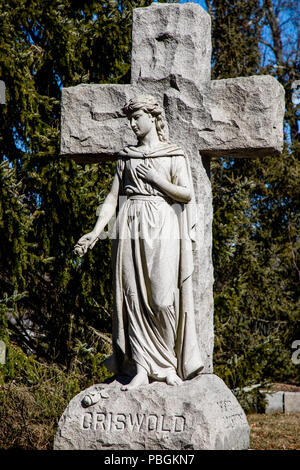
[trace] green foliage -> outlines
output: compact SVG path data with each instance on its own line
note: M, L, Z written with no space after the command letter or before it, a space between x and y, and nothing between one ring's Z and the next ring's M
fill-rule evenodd
M300 336L298 290L298 273L295 267L295 255L299 241L296 228L298 223L295 208L297 187L291 184L295 177L295 168L292 155L288 157L283 155L274 166L274 158L265 159L263 168L247 166L246 176L241 176L233 164L229 168L216 162L213 171L213 184L220 183L219 187L215 189L214 248L213 254L215 271L215 358L216 370L231 388L259 382L264 378L280 381L299 380L299 368L291 362L291 343ZM282 189L286 184L288 189L283 193ZM284 205L281 201L284 193Z
M21 192L21 182L17 180L15 168L10 167L8 160L4 160L0 165L0 234L2 249L0 250L1 280L0 309L0 339L7 342L9 338L9 319L13 319L16 312L18 302L22 300L26 295L26 284L25 277L26 269L31 268L32 264L32 257L29 252L29 243L27 238L31 224L31 220L28 209L23 203L24 196Z
M8 160L4 160L0 165L0 236L3 249L0 252L0 263L5 269L5 271L10 273L10 282L15 288L18 284L24 287L24 278L23 273L30 261L28 254L28 244L27 237L31 222L28 209L23 203L24 195L20 192L22 191L21 182L17 180L15 167L10 167Z
M297 113L290 99L291 82L294 76L294 64L291 60L284 68L284 73L277 76L287 90L286 100L287 110L285 118L290 130L291 142L286 144L282 155L260 159L225 159L212 162L212 179L214 202L213 238L214 242L213 254L215 277L215 370L231 388L242 387L265 380L300 383L300 367L292 363L292 342L300 337L299 278L299 191L300 182L299 145L296 139ZM209 4L213 18L213 53L214 65L213 72L215 79L251 75L257 71L276 74L278 69L261 63L259 49L262 25L270 21L269 2L246 2L237 0L233 2L221 2L213 0Z
M265 391L259 387L252 390L247 391L239 390L233 391L233 392L246 414L260 413L264 413L266 408L266 404Z
M0 227L2 244L0 250L0 298L6 295L10 298L15 294L27 293L14 302L14 321L9 323L12 338L25 348L51 361L55 360L68 366L72 362L74 345L77 338L84 343L89 335L88 326L92 326L101 331L111 331L112 290L111 286L110 245L108 240L102 241L81 261L73 255L73 247L80 236L91 229L96 219L95 211L103 196L109 190L114 169L113 164L81 166L59 157L60 86L68 87L82 83L120 83L129 81L131 42L131 13L133 7L148 5L151 1L93 2L70 0L26 0L6 2L0 0L0 77L6 84L6 104L1 106L0 126L2 130L0 138L0 150L5 160L0 168L1 214Z
M212 52L213 66L213 76L217 78L231 78L234 76L245 76L257 73L259 65L260 53L258 42L261 26L258 15L260 0L253 0L250 2L247 0L213 0L206 2L212 18L213 38L213 48Z
M105 368L99 366L104 356L97 354L92 356L88 354L84 354L84 364L78 360L76 366L74 365L71 372L68 372L54 363L50 365L36 360L36 358L28 356L18 347L10 342L8 349L6 365L0 365L0 420L1 424L0 435L1 449L20 449L51 450L53 446L53 440L59 419L70 400L82 390L96 382L103 382L109 375Z

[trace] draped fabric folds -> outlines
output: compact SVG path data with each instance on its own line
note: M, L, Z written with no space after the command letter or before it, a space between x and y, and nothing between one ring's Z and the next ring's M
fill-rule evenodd
M118 374L135 375L135 364L141 365L154 380L164 380L169 373L174 370L183 379L187 379L195 375L203 368L203 364L196 335L192 283L193 263L192 243L196 225L195 214L195 200L189 162L181 147L168 143L163 143L148 155L140 153L137 147L129 147L120 152L117 167L120 186L118 214L115 225L115 235L112 246L114 277L113 350L113 355L106 360L106 367ZM191 200L188 204L177 203L166 196L159 188L144 181L136 174L136 168L141 162L155 169L171 183L178 185L178 181L191 189L192 196Z

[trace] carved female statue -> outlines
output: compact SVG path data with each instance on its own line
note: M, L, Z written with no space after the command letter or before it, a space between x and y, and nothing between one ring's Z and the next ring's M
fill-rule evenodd
M181 148L168 142L165 137L162 110L154 98L148 95L141 95L129 101L123 109L138 140L138 146L124 148L118 156L117 169L110 192L103 205L94 229L79 239L74 251L81 256L96 243L97 239L117 210L117 236L113 243L114 295L113 332L113 354L107 361L106 366L118 374L126 374L132 377L130 383L121 389L127 390L149 383L149 378L176 385L198 373L203 367L196 337L192 285L193 260L192 249L192 233L195 223L193 219L194 193L188 160ZM119 196L124 196L125 203L118 207Z

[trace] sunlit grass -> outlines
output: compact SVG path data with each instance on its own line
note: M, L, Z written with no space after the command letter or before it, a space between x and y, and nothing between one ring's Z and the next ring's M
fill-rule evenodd
M274 414L252 414L247 416L248 421L251 429L250 440L250 448L257 450L300 450L300 413L296 414L283 414L278 413Z

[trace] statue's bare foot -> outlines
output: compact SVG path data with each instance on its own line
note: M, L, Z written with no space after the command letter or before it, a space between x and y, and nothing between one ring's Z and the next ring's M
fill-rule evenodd
M122 392L123 391L130 390L137 388L142 385L146 385L150 383L149 382L148 376L146 372L139 372L131 381L130 383L121 387Z
M178 375L174 372L172 372L166 376L166 382L167 384L172 386L179 385L183 382L182 381Z

